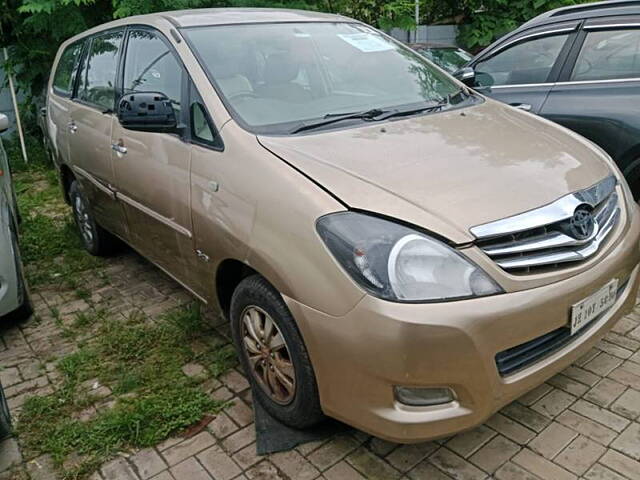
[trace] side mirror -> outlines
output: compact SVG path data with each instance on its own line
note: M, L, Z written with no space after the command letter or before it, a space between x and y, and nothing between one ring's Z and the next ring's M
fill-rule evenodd
M475 83L476 74L475 70L471 67L464 67L454 72L453 76L468 86L473 87Z
M2 133L9 129L10 125L10 124L9 120L7 116L3 114L0 114L0 133Z
M171 102L167 96L158 92L137 92L127 94L121 97L118 102L117 111L118 120L125 129L140 131L169 133L173 133L177 131L177 123L176 114Z

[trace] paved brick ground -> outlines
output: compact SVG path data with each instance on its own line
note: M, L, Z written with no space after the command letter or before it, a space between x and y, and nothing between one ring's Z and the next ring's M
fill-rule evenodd
M296 480L406 479L540 479L558 480L582 478L593 480L640 479L640 313L639 309L623 319L599 346L560 374L505 408L480 427L449 439L408 446L395 445L353 430L327 440L304 445L292 451L263 457L256 456L253 417L247 383L242 374L234 370L207 383L214 398L233 399L234 405L214 419L205 430L190 438L172 438L153 448L124 455L103 466L92 480L138 479L173 480L288 479ZM105 279L94 278L82 279L84 287L93 293L91 299L80 300L70 291L39 290L34 295L39 321L32 320L18 328L0 331L0 377L8 395L11 409L17 414L27 395L51 392L56 383L55 359L73 351L76 345L64 337L51 315L51 309L57 309L62 317L95 306L122 314L139 307L151 316L189 300L184 291L164 275L134 254L127 254L109 261ZM56 479L49 457L24 459L15 438L0 443L0 479ZM220 319L212 318L220 335L228 338L228 328ZM186 365L184 373L198 375L200 371L198 365Z

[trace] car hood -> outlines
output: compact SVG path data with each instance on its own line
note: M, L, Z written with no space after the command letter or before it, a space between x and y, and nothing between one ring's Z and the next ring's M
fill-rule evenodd
M474 226L518 214L547 204L571 192L585 188L611 174L611 168L597 149L577 135L544 119L487 100L480 105L428 115L352 128L286 137L259 137L260 144L312 179L350 208L378 213L417 225L458 244L474 241L469 229Z

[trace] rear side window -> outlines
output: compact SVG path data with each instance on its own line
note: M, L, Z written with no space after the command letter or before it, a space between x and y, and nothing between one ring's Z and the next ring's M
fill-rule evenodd
M546 82L569 35L556 35L524 41L506 49L488 59L475 64L477 86L492 86L542 83Z
M606 80L632 78L640 77L640 30L630 30L616 30L596 31L588 33L574 68L571 79L575 81Z
M53 84L55 91L60 94L66 95L70 95L73 89L73 80L75 76L75 72L81 55L83 43L79 42L67 47L62 54L59 61L54 75Z
M78 90L78 98L86 102L104 109L112 109L115 101L115 84L118 54L122 42L123 34L122 30L97 36L92 39L90 49L83 70Z

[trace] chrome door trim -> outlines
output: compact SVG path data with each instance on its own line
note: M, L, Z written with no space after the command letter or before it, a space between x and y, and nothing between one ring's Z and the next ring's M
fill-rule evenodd
M74 172L87 180L98 189L104 193L109 196L110 199L116 200L116 195L115 191L106 186L87 171L75 165L72 168Z
M520 232L547 225L570 218L574 215L575 209L580 205L586 204L593 207L597 205L614 192L617 184L616 176L610 175L594 185L583 190L566 195L545 206L506 218L473 227L469 231L478 239L485 239Z
M170 219L141 204L120 192L116 192L116 198L139 210L149 216L162 223L190 239L192 238L192 232Z
M586 25L582 29L588 31L601 30L619 28L636 28L640 27L640 23L634 23L622 23L608 24Z
M504 44L499 46L494 50L489 53L485 58L479 60L477 63L488 59L496 55L502 51L510 46L523 41L534 38L554 35L562 33L566 33L576 31L579 25L577 24L572 27L567 27L533 33L519 37L513 40L509 41Z
M631 78L621 78L611 79L595 80L573 81L563 81L551 83L523 84L508 85L488 86L476 87L474 88L482 93L483 89L497 90L502 89L519 88L542 87L549 87L571 85L605 84L610 83L625 83L640 82L640 77L635 77Z
M534 83L532 84L525 84L503 85L493 86L475 87L478 88L488 88L493 90L498 89L520 88L541 87L553 87L556 83Z
M570 81L558 82L554 85L577 85L598 84L617 83L621 83L640 82L640 77L636 77L632 78L620 78L612 79L594 80L574 81Z

